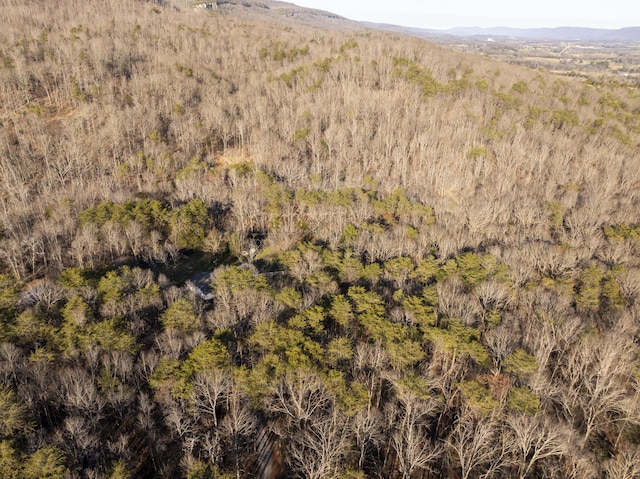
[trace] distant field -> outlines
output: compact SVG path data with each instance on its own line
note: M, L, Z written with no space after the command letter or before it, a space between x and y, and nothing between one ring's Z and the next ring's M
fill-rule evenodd
M587 76L617 78L634 81L640 78L640 51L635 44L606 42L585 44L581 42L547 42L503 39L481 40L471 39L465 42L458 38L452 47L469 53L480 53L495 59L534 68L549 68L560 74L579 74Z

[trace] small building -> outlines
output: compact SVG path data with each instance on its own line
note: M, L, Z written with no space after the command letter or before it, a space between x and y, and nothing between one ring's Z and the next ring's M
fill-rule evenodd
M206 301L210 301L214 299L215 295L213 284L220 271L226 267L220 267L212 271L208 271L196 274L184 283L186 287L202 299ZM246 262L236 266L237 268L250 271L255 276L271 276L283 274L283 271L261 273L254 264Z
M217 8L217 3L200 3L193 5L193 7L191 8L198 9L212 9Z
M185 284L188 289L204 300L209 301L214 298L214 292L211 284L214 277L214 271L209 271L207 272L199 273L188 280Z

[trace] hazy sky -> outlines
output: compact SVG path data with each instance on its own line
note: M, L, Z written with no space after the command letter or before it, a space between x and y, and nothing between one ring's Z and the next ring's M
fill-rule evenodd
M369 21L427 28L445 29L457 26L470 26L491 27L495 26L532 27L579 26L601 28L618 28L640 25L640 0L448 0L287 0L298 5L326 10L356 20Z

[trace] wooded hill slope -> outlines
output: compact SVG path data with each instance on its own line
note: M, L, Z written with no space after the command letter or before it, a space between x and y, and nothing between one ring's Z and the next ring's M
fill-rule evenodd
M9 478L262 477L635 478L640 474L640 352L639 85L560 78L450 51L416 39L371 31L338 32L234 17L232 13L123 0L0 1L0 476ZM212 270L213 301L204 301L184 283L191 275Z

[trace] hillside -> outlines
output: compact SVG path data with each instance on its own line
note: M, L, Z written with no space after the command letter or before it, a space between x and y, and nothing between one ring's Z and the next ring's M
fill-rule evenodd
M640 321L640 93L631 83L557 76L457 52L411 36L363 29L333 15L270 2L219 2L217 8L128 0L0 0L0 439L0 478L404 478L634 478L640 462Z
M165 0L163 3L181 11L185 11L194 9L210 13L231 16L236 19L244 19L256 21L267 21L275 25L280 24L299 27L307 26L329 30L362 30L362 25L357 22L326 11L301 7L292 3L275 0L248 1L244 0L220 0L209 2L195 2L191 0Z

